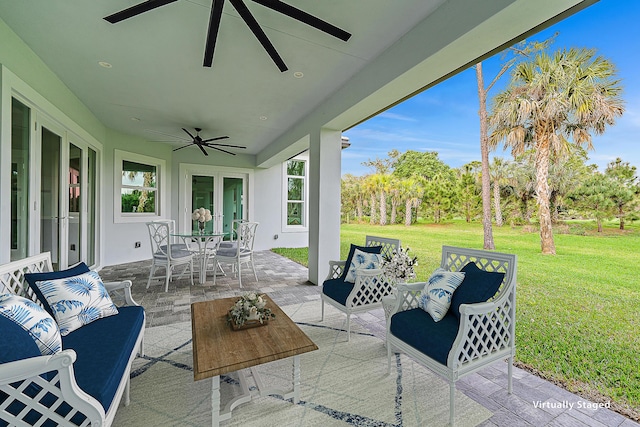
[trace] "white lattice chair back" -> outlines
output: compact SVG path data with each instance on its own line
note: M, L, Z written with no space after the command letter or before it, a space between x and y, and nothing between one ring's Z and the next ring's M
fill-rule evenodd
M505 273L500 287L497 294L490 300L492 301L500 297L505 287L504 285L512 282L517 270L513 264L514 259L512 255L494 252L478 251L467 249L466 252L461 253L459 248L443 246L441 265L442 268L449 271L458 271L464 267L468 263L473 262L481 269L490 272L498 272Z
M468 250L462 253L456 248L444 246L442 253L441 267L449 271L458 271L468 263L473 262L481 269L490 272L496 272L505 273L498 292L488 301L496 303L492 316L469 313L470 317L469 321L465 322L465 330L463 335L468 338L453 344L459 346L458 350L450 352L448 364L452 365L463 366L474 363L498 351L504 351L515 346L515 285L514 278L516 274L515 256L493 252Z
M25 266L24 260L17 260L2 266L2 270L6 272L0 274L0 294L6 293L10 293L25 297L33 301L42 307L42 303L38 299L36 295L28 285L25 279L25 274L34 273L49 272L53 271L49 252L45 252L38 255L30 257L31 262Z
M242 252L252 252L256 233L259 222L242 222L238 224L237 235L238 235L239 247Z
M170 225L168 222L160 221L146 222L149 232L152 254L155 257L163 257L170 258Z
M400 240L398 239L387 238L374 236L366 236L365 241L365 246L371 247L372 246L382 246L381 253L384 259L389 259L393 256L396 251L400 249L401 245Z
M245 219L236 219L232 221L232 222L230 234L230 241L233 241L238 239L238 232L240 225L244 223L248 223L249 221Z

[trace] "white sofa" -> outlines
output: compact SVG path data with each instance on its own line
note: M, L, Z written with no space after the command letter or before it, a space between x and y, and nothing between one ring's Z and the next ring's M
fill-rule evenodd
M96 320L62 337L62 351L52 355L38 355L0 364L0 425L13 425L110 426L123 396L125 405L129 405L129 384L131 365L137 354L143 355L143 339L145 324L144 309L131 298L131 281L103 283L118 308L118 314ZM12 293L25 297L43 306L25 280L25 275L31 273L53 272L49 252L47 252L0 266L0 294ZM12 351L5 347L4 356Z

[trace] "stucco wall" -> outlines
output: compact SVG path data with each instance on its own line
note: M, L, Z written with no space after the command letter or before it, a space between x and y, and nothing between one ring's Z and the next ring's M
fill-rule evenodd
M281 164L270 168L255 170L255 188L253 197L255 209L255 220L260 223L256 238L256 248L260 250L276 247L308 247L308 230L296 231L283 226L286 211L284 189L284 169ZM308 159L308 155L302 155L300 159Z

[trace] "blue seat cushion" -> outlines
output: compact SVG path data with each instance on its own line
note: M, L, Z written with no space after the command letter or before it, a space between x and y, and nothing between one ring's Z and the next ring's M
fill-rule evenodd
M171 244L171 257L174 259L179 258L188 257L193 255L186 245L182 244ZM155 258L160 259L166 260L167 256L166 257L167 246L163 244L159 249L154 255Z
M459 323L458 319L450 310L439 322L435 322L431 316L425 311L419 308L416 308L396 313L391 318L390 330L393 335L423 353L442 364L446 366L448 356L458 331Z
M73 267L66 270L49 272L33 273L29 273L24 276L30 288L33 290L46 311L52 316L54 316L53 311L47 301L40 289L36 286L36 282L41 281L54 280L77 276L86 273L90 271L89 267L83 262L81 262Z
M0 363L6 363L29 358L41 356L40 350L29 333L13 321L3 316L0 316L0 330L2 334L2 343L0 346ZM16 416L26 407L18 401L11 401L6 407L6 411L11 414ZM24 394L28 396L35 397L41 391L41 387L31 382L22 392ZM23 420L33 426L40 418L40 414L31 412ZM46 394L40 402L49 408L55 402L55 398ZM54 411L64 416L69 413L69 409L64 409L63 405ZM41 375L46 381L50 381L54 376L55 372L49 372ZM0 404L4 405L9 395L0 391ZM47 421L42 425L54 427L54 423ZM0 426L6 426L6 422L0 419ZM75 424L79 426L83 419Z
M117 315L105 317L83 326L62 338L63 349L72 349L76 352L77 358L74 367L76 381L81 389L99 401L106 412L110 407L129 360L139 334L144 322L144 309L139 306L120 307Z
M459 320L460 314L460 304L473 304L487 301L496 294L503 280L505 274L501 272L489 272L478 268L474 262L470 262L463 267L460 271L465 273L464 279L454 292L451 301L451 310Z
M323 283L322 293L334 300L342 305L346 306L346 301L349 294L352 290L355 285L354 283L346 282L341 278L336 278L328 280Z
M0 329L2 336L2 343L0 346L0 364L33 357L41 356L42 354L31 335L23 328L13 321L3 316L0 316Z
M359 246L351 244L349 253L345 262L345 266L340 277L344 280L347 276L350 265L351 265L355 250L358 249L366 253L371 253L380 254L382 250L382 246Z
M226 248L221 248L216 252L216 256L217 255L225 257L236 257L238 254L238 250L237 245L236 247ZM247 255L250 253L250 250L240 248L240 256Z
M220 243L219 247L222 248L233 248L233 249L237 248L237 241L224 241Z

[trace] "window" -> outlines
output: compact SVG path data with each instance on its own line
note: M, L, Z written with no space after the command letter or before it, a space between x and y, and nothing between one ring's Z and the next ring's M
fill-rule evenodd
M305 183L306 169L306 162L302 160L289 160L286 164L287 205L286 206L287 211L286 226L306 226L305 215L305 197L306 187Z
M115 165L116 192L115 197L116 222L145 221L161 215L161 208L162 174L165 162L159 159L116 150Z

